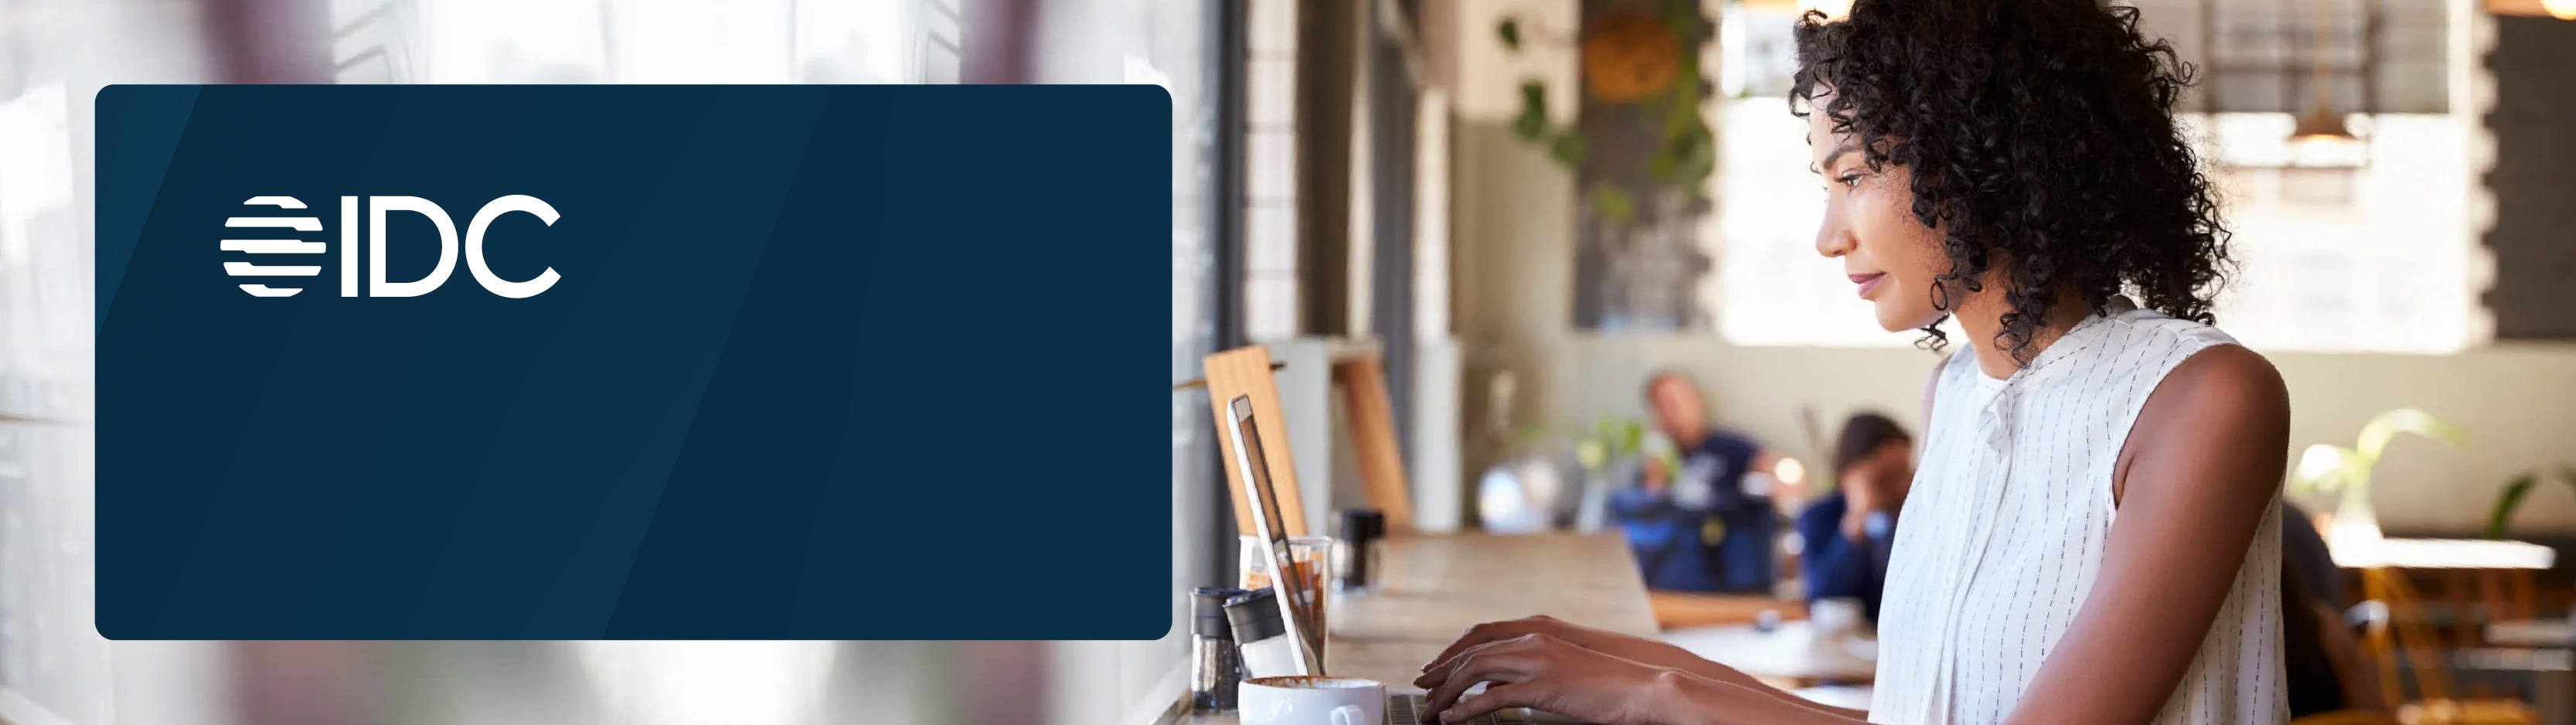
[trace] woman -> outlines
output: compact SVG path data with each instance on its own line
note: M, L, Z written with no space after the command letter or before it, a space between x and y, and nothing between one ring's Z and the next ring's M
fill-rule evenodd
M1820 499L1799 514L1795 528L1805 545L1801 558L1808 603L1827 598L1847 597L1861 600L1865 615L1875 621L1879 613L1887 564L1886 545L1894 531L1897 514L1913 481L1913 440L1899 424L1884 415L1866 412L1853 415L1843 426L1834 451L1834 470L1837 493Z
M1845 21L1803 20L1793 104L1807 117L1815 165L1830 189L1816 249L1841 264L1887 330L1923 329L1932 348L1947 342L1931 325L1954 316L1965 339L1926 384L1925 453L1902 515L1885 595L1874 698L1869 712L1816 705L1668 645L1537 619L1479 625L1451 647L1417 681L1444 722L1520 705L1610 724L1983 723L2274 723L2286 719L2281 689L2278 500L2290 412L2279 376L2267 362L2208 325L2214 285L2229 262L2211 191L2171 114L2188 75L2167 45L2138 35L2135 10L2084 0L1856 0ZM1460 703L1461 692L1480 681L1494 683L1484 694Z

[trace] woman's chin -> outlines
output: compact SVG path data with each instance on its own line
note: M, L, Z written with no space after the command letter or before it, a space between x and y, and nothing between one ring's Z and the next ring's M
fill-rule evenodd
M1910 330L1917 330L1938 322L1940 318L1938 311L1929 311L1898 309L1892 309L1893 306L1881 303L1876 310L1876 318L1883 329L1890 332L1902 332Z

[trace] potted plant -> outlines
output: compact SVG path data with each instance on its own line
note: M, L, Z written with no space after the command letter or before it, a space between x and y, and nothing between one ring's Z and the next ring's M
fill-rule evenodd
M2379 414L2366 423L2352 448L2316 443L2305 450L2299 460L2292 492L2325 491L2339 492L2339 504L2326 537L2331 549L2350 551L2354 546L2372 545L2382 537L2368 496L2372 470L2387 446L2399 433L2411 433L2459 447L2466 446L2468 431L2463 427L2414 408L2400 408Z
M2538 482L2540 474L2537 470L2525 472L2510 480L2500 492L2493 508L2486 531L2486 537L2490 539L2501 539L2510 520L2529 492ZM2560 478L2572 487L2576 487L2576 466L2561 466Z
M1588 429L1576 424L1575 458L1586 474L1575 509L1574 526L1578 531L1599 530L1607 520L1607 494L1613 486L1614 466L1645 451L1649 428L1643 420L1634 416L1602 415ZM1662 457L1670 458L1670 445L1666 443Z

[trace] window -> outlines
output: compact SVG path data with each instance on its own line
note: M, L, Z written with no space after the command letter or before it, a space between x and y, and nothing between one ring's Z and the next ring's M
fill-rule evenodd
M2200 0L2137 0L2145 33L2169 39L2201 72L2203 85L2181 103L2186 127L2218 187L2241 272L2220 295L2216 313L2229 333L2258 348L2291 350L2444 353L2481 343L2492 326L2477 299L2488 272L2473 224L2488 195L2476 182L2484 134L2468 95L2472 34L2459 26L2482 19L2464 0L2281 0L2224 4ZM1728 9L1724 84L1730 100L1714 106L1723 146L1717 225L1720 267L1716 307L1725 338L1746 345L1902 346L1916 335L1880 332L1850 288L1812 249L1824 200L1820 182L1810 173L1802 121L1788 114L1784 97L1794 58L1790 19L1735 4ZM2296 117L2320 97L2340 112L2358 140L2323 152L2287 142Z
M344 83L953 83L958 79L962 0L895 0L857 3L820 0L748 0L720 3L655 0L357 0L333 4L335 76Z
M1202 357L1216 350L1217 303L1215 157L1219 118L1216 55L1223 48L1214 31L1221 17L1212 5L1184 0L1099 0L1044 17L1036 49L1037 81L1055 83L1153 83L1172 95L1173 299L1171 376L1175 382L1201 377ZM1223 489L1217 474L1210 404L1203 389L1176 392L1171 399L1173 563L1169 602L1172 630L1155 641L1073 641L1044 643L1048 697L1042 712L1047 721L1069 725L1142 725L1184 695L1190 636L1187 590L1216 584L1223 531L1216 515ZM1248 65L1260 61L1260 38L1256 23ZM1254 194L1279 192L1258 179L1248 181ZM1293 248L1293 225L1284 239ZM1256 105L1251 118L1264 118Z
M91 190L92 98L105 83L207 83L198 26L162 3L143 0L15 0L5 11L16 21L0 23L0 49L10 61L0 67L0 417L0 480L0 721L29 725L105 723L114 714L111 645L95 632L92 605L93 575L92 346L98 312L93 303Z
M1247 338L1257 342L1277 342L1293 338L1301 331L1299 288L1298 108L1298 4L1293 0L1249 0L1246 22L1244 161L1244 312Z

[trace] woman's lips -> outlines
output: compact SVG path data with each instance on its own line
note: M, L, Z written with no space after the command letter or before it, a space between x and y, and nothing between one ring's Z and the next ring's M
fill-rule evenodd
M1885 273L1873 273L1869 274L1851 274L1846 276L1858 286L1858 295L1864 299L1869 298L1872 293L1885 279Z

